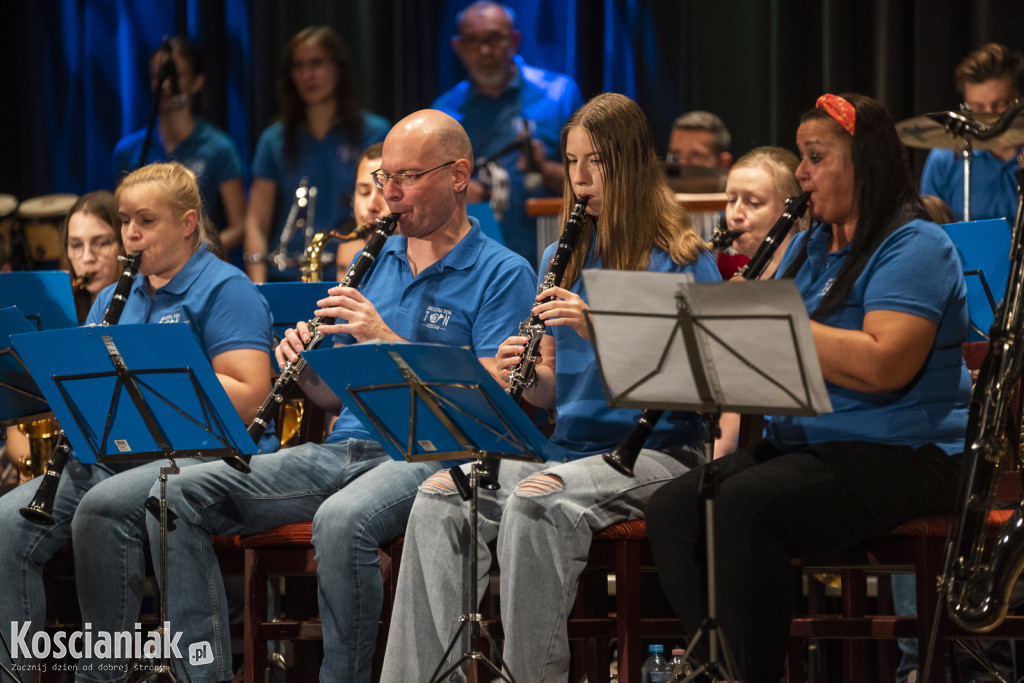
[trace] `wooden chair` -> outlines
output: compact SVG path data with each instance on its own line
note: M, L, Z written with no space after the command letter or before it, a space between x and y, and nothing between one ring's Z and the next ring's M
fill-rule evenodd
M827 613L817 605L793 620L788 667L788 681L799 683L805 680L805 641L841 639L843 680L856 683L892 674L896 661L881 662L888 671L874 672L869 670L869 641L902 638L918 638L921 666L928 656L927 645L934 616L939 613L939 630L928 683L946 683L951 638L976 638L978 634L965 632L948 621L945 605L939 605L936 582L942 571L946 540L952 519L948 514L907 521L882 538L872 540L837 557L804 559L794 565L806 574L836 573L841 576L840 613ZM892 574L910 572L917 578L917 617L887 614L888 603L870 608L866 581L869 576L879 577L882 587ZM1009 412L1009 422L1006 426L1007 448L997 490L998 500L1015 501L1020 498L1021 486L1018 465L1020 454L1021 408L1019 386ZM1024 637L1024 617L1009 617L1001 627L983 638ZM987 350L987 343L964 344L964 357L969 368L979 368ZM1010 514L1009 510L993 510L988 516L986 533L991 541ZM881 603L887 603L883 589Z

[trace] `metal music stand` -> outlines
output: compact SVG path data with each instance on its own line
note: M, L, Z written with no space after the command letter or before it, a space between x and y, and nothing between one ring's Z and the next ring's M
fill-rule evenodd
M37 330L65 328L78 326L69 273L62 271L18 271L16 272L0 273L0 301L5 306L16 306Z
M1004 291L1010 268L1009 254L1011 238L1010 226L1004 218L946 224L942 226L956 246L966 281L968 312L970 325L968 341L987 340L998 301L993 297Z
M184 324L143 324L89 327L15 335L11 340L41 389L81 462L138 462L167 458L170 466L160 468L160 575L166 577L168 516L166 496L167 476L180 472L174 458L229 456L255 453L257 449L191 330ZM166 647L161 647L160 663L153 666L142 680L156 680L163 676L176 682ZM167 590L161 591L158 633L163 633L167 611Z
M326 297L328 289L338 285L338 281L323 282L277 282L257 284L257 289L268 303L273 321L273 334L279 339L283 339L287 329L296 327L298 322L308 320L309 312L317 308L316 302ZM281 371L272 355L271 361L275 371Z
M11 335L35 332L34 328L16 307L0 308L0 428L45 418L52 416L46 401L23 361L14 349L10 341Z
M490 376L470 349L430 345L378 341L303 353L308 363L394 458L412 462L473 459L469 521L469 611L459 617L460 625L429 681L442 681L466 663L480 662L502 681L514 682L511 672L507 673L499 655L494 662L476 648L483 634L496 654L498 650L479 614L477 585L478 567L477 553L478 487L477 467L484 456L494 456L539 462L559 455L501 386ZM441 670L467 628L470 633L470 646L453 665Z
M610 406L698 411L706 414L709 432L721 411L797 415L814 415L832 410L814 347L805 306L792 281L784 280L720 283L693 283L689 277L668 273L605 271L585 271L583 275L591 309L586 316ZM717 615L714 503L719 483L717 469L709 459L701 480L701 494L705 502L705 536L707 547L708 615L690 641L689 650L705 636L709 642L709 659L683 680L689 682L707 672L722 680L735 680L737 670Z

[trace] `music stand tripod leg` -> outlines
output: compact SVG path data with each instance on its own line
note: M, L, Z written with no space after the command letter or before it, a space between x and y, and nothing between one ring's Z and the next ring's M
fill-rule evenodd
M682 683L688 683L707 673L720 680L735 681L737 668L723 630L717 618L717 596L714 503L720 487L719 471L713 460L714 443L718 430L719 413L705 413L704 417L707 437L706 450L706 461L699 485L700 494L704 501L705 517L706 566L708 594L708 616L701 624L688 645L688 650L692 650L702 637L707 637L709 649L708 661L695 668L693 672L684 679Z
M159 511L160 529L159 557L160 575L163 579L163 585L160 590L160 598L157 631L160 635L159 640L161 650L159 664L154 666L140 679L140 683L147 681L167 680L173 683L180 683L180 679L174 674L165 643L169 635L165 630L168 608L168 587L169 583L167 578L168 560L168 510L166 492L166 487L169 475L180 473L180 469L176 464L173 458L169 458L169 466L161 467L158 479L160 483ZM134 669L128 672L129 678Z
M465 663L470 665L474 662L481 662L499 679L508 683L515 683L515 679L503 671L503 666L499 655L497 663L493 662L483 653L476 649L482 634L486 637L493 650L497 652L495 643L482 622L482 617L479 611L479 598L477 585L478 569L477 547L478 543L478 505L479 487L478 466L480 462L480 457L472 465L470 480L471 491L469 521L469 581L468 594L471 610L477 610L460 615L460 625L430 679L430 683L440 683ZM441 669L450 654L454 649L468 624L470 634L470 643L467 649L456 662L442 672Z

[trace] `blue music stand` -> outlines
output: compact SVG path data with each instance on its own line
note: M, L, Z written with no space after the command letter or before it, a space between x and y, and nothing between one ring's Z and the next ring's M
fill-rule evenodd
M65 328L78 326L69 274L64 271L19 271L0 274L0 306L16 306L29 321L33 323L36 330Z
M201 348L186 323L97 326L14 335L12 342L36 380L81 462L135 462L167 458L170 464L159 471L160 493L155 512L160 524L159 561L161 576L167 576L168 531L171 517L166 498L167 476L181 472L174 458L191 457L231 457L254 454L257 449ZM178 682L166 652L162 652L160 663L151 669L150 676L166 675L171 682ZM167 616L167 590L160 592L159 632Z
M283 339L287 329L293 328L301 321L307 321L314 317L313 312L317 307L315 302L327 296L327 290L340 284L335 282L281 282L257 284L257 288L268 303L273 321L273 334L279 339ZM272 353L271 361L275 370L281 372Z
M1009 254L1011 237L1010 226L1004 218L947 224L942 226L956 245L965 276L970 327L968 341L987 340L998 302L994 297L1004 292L1010 268Z
M15 335L10 339L31 373L82 462L133 462L164 458L225 456L256 453L256 447L191 331L185 323L86 327Z
M11 335L34 332L35 328L15 306L0 309L0 371L0 428L46 418L51 416L48 405L39 388L22 360L13 348L10 339Z
M378 341L302 353L309 364L396 460L421 461L474 458L469 480L471 488L469 521L468 584L466 591L472 611L478 609L477 561L478 527L479 463L484 457L493 456L540 462L557 456L556 451L469 349L424 344ZM510 673L506 673L494 642L477 611L460 615L460 625L430 679L431 683L444 681L465 663L480 662L502 681L515 683ZM452 665L443 671L444 664L462 637L462 629L470 629L470 648ZM482 635L490 642L496 661L475 649Z
M463 460L489 454L521 460L538 461L561 458L562 451L551 444L487 371L469 349L426 344L379 341L303 352L307 362L395 459L412 461Z

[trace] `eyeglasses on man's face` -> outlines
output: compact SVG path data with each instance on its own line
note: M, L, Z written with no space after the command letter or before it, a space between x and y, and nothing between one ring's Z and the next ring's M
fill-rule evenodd
M389 174L380 169L371 173L376 187L383 190L389 181L393 181L400 190L408 190L414 187L422 176L436 170L455 163L455 159L426 170L415 173L409 173Z

